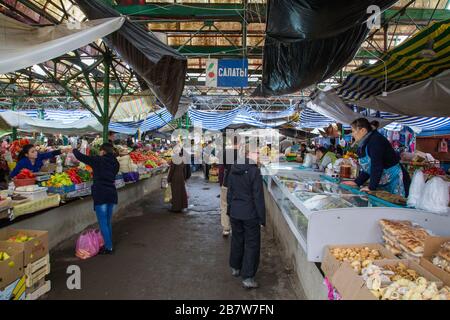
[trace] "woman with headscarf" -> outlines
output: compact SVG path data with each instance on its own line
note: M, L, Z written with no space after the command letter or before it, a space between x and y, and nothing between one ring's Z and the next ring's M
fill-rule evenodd
M188 202L187 193L186 189L185 182L190 176L190 165L184 163L184 153L182 148L178 153L174 152L173 158L170 167L168 177L168 183L170 183L171 190L172 194L172 207L169 211L178 213L187 208L188 206Z

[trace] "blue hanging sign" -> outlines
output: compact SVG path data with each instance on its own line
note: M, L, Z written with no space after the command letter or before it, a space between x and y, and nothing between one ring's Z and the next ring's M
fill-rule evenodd
M212 87L248 87L248 59L225 59L223 60L209 59L207 63L206 78L206 85Z

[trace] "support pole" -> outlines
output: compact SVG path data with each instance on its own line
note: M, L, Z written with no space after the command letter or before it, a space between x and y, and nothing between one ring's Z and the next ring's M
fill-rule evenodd
M18 128L14 127L12 129L12 141L17 140L17 129ZM12 100L12 111L16 111L16 100L14 97Z
M102 115L103 135L103 142L108 142L109 128L110 119L109 116L109 106L110 102L109 100L110 92L109 88L110 80L110 67L112 62L112 58L108 52L105 56L104 63L104 85L103 90L104 96L103 111Z

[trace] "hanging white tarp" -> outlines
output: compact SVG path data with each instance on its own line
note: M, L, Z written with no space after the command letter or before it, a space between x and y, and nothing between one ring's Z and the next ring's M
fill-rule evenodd
M357 105L366 108L389 112L402 115L413 116L440 117L446 117L450 116L450 70L447 70L434 77L390 92L385 96L376 96L353 102Z
M151 90L147 90L142 92L138 95L128 96L123 96L114 112L112 119L114 121L137 121L146 119L149 114L155 110L156 103L156 99L154 95L149 91ZM96 111L100 116L100 111L99 111L94 99L92 96L83 96L84 102ZM115 96L111 95L109 100L110 104L110 112L111 112L117 101L119 97L118 95ZM101 106L103 110L103 99L99 99L100 106Z
M48 134L82 135L86 134L102 132L102 126L95 117L85 118L69 123L64 123L60 121L35 119L21 113L13 111L7 111L0 113L0 129L7 130L13 127L25 132L40 132Z
M53 59L66 53L87 45L99 39L120 29L126 18L121 17L93 20L76 24L62 24L54 26L42 27L33 27L15 20L0 13L0 74L11 72L18 70Z
M336 93L334 90L320 91L313 101L308 102L307 106L314 111L318 113L334 120L339 123L349 125L355 120L364 116L359 113L352 111ZM380 123L380 127L383 127L392 122L389 120L385 120L378 118L365 117L370 121L376 120Z

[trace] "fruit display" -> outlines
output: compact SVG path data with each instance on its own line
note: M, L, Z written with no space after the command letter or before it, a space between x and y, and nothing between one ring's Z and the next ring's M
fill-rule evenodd
M330 251L333 256L340 262L349 262L354 270L360 275L362 269L370 265L373 261L382 259L384 258L380 252L376 249L371 249L368 247L363 247L359 248L332 248Z
M129 155L134 164L145 164L149 163L150 160L152 164L156 164L152 167L154 168L168 163L164 160L165 159L160 158L157 154L151 151L143 152L134 151L129 153Z
M450 241L449 241L442 244L438 252L433 256L432 261L433 264L438 267L449 273L450 273Z
M362 275L367 287L377 299L386 300L450 300L450 291L446 288L439 290L436 282L430 281L419 275L417 271L409 268L401 262L396 265L390 265L381 267L376 265L370 265L362 270Z
M155 168L159 166L155 163L155 162L151 160L147 160L145 163L145 167L148 168Z
M28 169L22 169L19 174L14 178L19 179L34 179L35 177L34 173Z
M66 186L70 186L74 185L70 177L67 173L58 173L51 176L50 180L43 182L43 186L60 188Z
M8 238L7 242L25 243L26 242L33 240L34 238L27 235L23 233L19 233L16 235L12 236Z
M8 253L0 251L0 261L5 261L9 259L10 259L10 257Z

